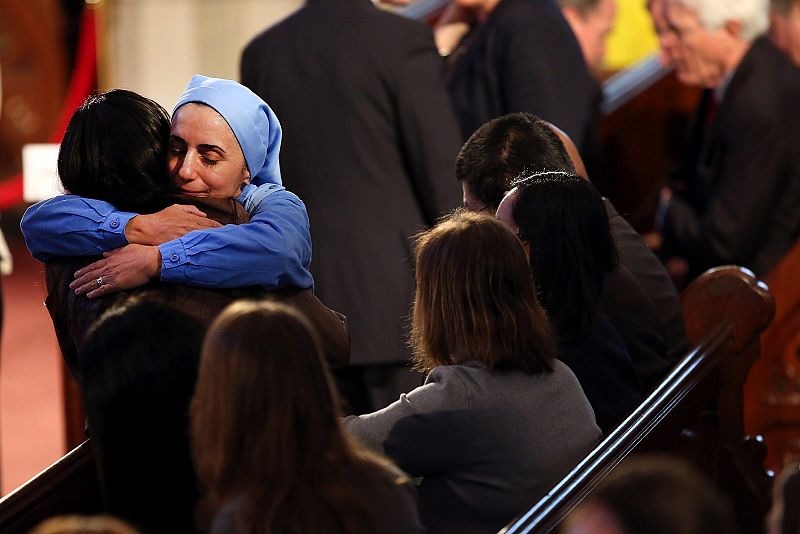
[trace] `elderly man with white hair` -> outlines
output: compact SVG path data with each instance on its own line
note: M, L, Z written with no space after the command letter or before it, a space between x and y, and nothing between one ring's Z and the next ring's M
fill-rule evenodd
M658 9L655 19L667 22L662 42L671 48L663 55L675 68L678 79L685 84L705 88L678 179L662 192L659 214L663 232L663 251L666 257L679 256L687 259L690 278L713 266L732 263L747 266L762 276L788 251L800 233L800 72L764 35L768 26L769 0L663 0L651 3L651 10Z

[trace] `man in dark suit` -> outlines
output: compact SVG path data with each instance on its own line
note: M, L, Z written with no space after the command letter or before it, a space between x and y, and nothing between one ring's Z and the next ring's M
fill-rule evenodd
M308 209L314 244L313 272L318 296L347 316L352 338L352 362L358 371L354 379L365 378L371 391L371 403L351 395L352 411L366 411L397 399L396 393L419 383L396 382L391 369L408 363L409 354L406 344L407 321L413 289L410 238L460 201L453 170L460 142L458 130L441 76L441 64L428 26L376 9L370 0L309 0L302 9L250 41L242 54L241 81L270 103L283 124L281 166L285 184L302 197Z
M463 138L467 139L475 130L490 119L515 111L530 112L558 126L574 139L584 157L595 152L595 124L600 98L599 85L588 69L578 42L557 4L552 0L482 0L479 4L496 4L482 23L475 28L462 45L464 51L457 59L448 85L461 126Z
M664 376L685 353L688 346L680 306L675 288L663 266L646 246L642 239L616 211L608 200L604 199L612 235L619 251L619 266L605 277L603 288L605 292L600 306L621 336L645 388L649 391L656 387ZM536 172L551 171L575 173L588 179L586 170L574 144L565 134L539 118L527 113L513 113L492 120L479 128L464 145L457 158L456 173L462 184L464 203L468 210L494 213L515 178Z
M693 277L710 267L723 264L741 264L763 276L786 253L800 233L800 72L763 36L768 24L767 2L759 0L665 0L663 14L673 37L669 57L682 83L706 88L680 175L671 187L662 191L660 210L664 256L679 256L688 260L688 276Z

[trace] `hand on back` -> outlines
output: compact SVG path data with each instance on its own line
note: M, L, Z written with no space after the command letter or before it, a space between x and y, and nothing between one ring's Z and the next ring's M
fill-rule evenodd
M129 242L142 245L158 245L179 238L192 231L196 230L221 227L221 224L207 217L205 213L196 207L191 205L174 204L156 213L135 216L129 221L125 229L125 235Z
M104 258L93 263L75 272L75 279L70 285L77 295L85 295L89 298L95 298L142 286L160 275L161 255L157 246L149 246L137 244L129 244L124 247L103 253Z

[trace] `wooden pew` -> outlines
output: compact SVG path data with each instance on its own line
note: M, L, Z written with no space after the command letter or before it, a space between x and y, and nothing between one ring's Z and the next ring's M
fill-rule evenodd
M763 530L763 518L769 506L770 480L763 468L764 443L756 438L744 438L742 421L742 391L749 369L759 356L759 335L771 322L775 307L769 288L746 270L731 265L710 270L692 283L681 295L687 330L693 348L645 402L530 510L505 527L501 532L508 534L551 532L620 462L631 455L646 452L666 452L686 458L718 484L735 502L741 532L756 533Z
M788 459L800 457L800 275L800 240L785 257L764 277L774 296L776 304L775 318L762 337L762 359L753 366L745 388L745 430L751 434L762 434L768 446L766 465L769 469L779 472Z
M16 490L0 499L0 531L4 534L25 534L43 520L57 515L68 514L99 514L103 509L99 483L94 462L94 456L90 440L86 440L80 445Z
M547 495L529 511L504 529L507 533L550 532L618 463L631 454L658 451L674 453L693 461L731 494L737 505L742 532L759 532L769 501L769 480L762 468L764 445L756 439L742 439L742 388L750 367L759 355L759 333L769 325L774 313L774 302L767 287L755 279L749 271L735 267L721 267L705 273L685 290L682 296L687 330L694 347L650 397ZM103 508L89 439L67 455L17 490L0 500L0 532L10 534L23 533L42 520L57 514L98 512Z

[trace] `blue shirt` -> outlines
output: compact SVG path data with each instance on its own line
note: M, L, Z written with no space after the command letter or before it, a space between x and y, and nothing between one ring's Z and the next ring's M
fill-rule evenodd
M273 289L289 286L308 288L313 287L313 279L309 269L311 258L310 226L305 206L298 197L278 184L267 183L260 186L247 185L238 200L252 216L250 222L242 225L229 224L219 228L194 231L159 246L162 259L160 281L199 287L231 288L253 285ZM126 224L136 213L120 211L107 202L73 195L63 195L32 205L25 213L21 222L21 229L30 252L38 260L45 261L58 256L84 256L95 255L129 244L124 232Z

